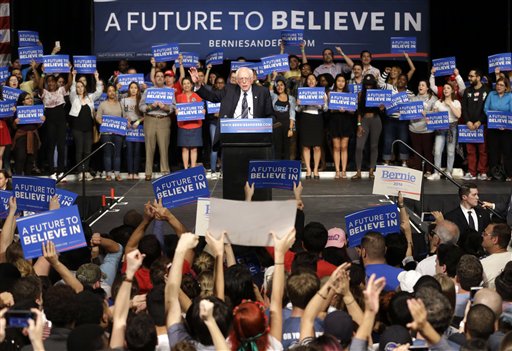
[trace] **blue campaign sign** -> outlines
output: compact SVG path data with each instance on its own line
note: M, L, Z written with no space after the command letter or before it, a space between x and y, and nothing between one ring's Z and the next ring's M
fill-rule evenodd
M500 71L512 71L512 53L500 53L502 54L497 54L489 56L488 57L488 71L489 73L493 73L495 72L495 68L500 68Z
M18 50L18 54L20 61L21 64L30 64L32 60L33 60L38 63L42 63L43 61L43 47L38 45L34 45L36 46L19 47Z
M253 62L239 61L231 61L230 64L230 71L235 71L242 67L250 67L252 70L252 66L255 64Z
M298 100L300 100L300 105L323 105L324 103L325 89L321 87L315 87L311 88L307 87L298 87Z
M359 246L363 237L368 231L377 231L384 235L392 233L400 232L400 226L399 213L396 204L389 204L391 205L378 206L359 211L345 216L346 230L348 237L349 247Z
M21 30L19 31L18 32L18 43L20 47L34 46L38 45L39 39L39 33L36 31Z
M110 133L125 136L127 131L127 119L119 116L115 116L103 115L102 120L99 131L102 133Z
M289 65L288 54L281 54L277 55L269 56L261 58L261 60L265 74L270 74L273 72L286 72L290 70Z
M256 188L278 188L282 189L293 190L293 185L298 184L300 180L301 168L300 161L283 160L285 161L276 160L274 161L250 161L248 169L248 181L250 185L254 184Z
M49 209L49 203L52 196L55 195L56 190L55 187L56 181L50 178L23 176L12 176L13 190L17 203L18 210L35 212L46 211Z
M5 190L0 190L0 217L1 219L5 219L8 215L9 211L9 201L10 197L14 196L14 192Z
M483 126L476 130L471 130L465 125L458 125L458 142L461 143L484 143L484 131Z
M177 116L177 121L181 122L197 120L201 120L205 118L204 103L202 102L192 102L190 103L180 103L176 104Z
M11 74L9 70L9 67L0 67L0 82L5 82L7 79Z
M199 56L197 53L193 52L183 52L181 53L182 57L183 67L187 68L194 67L198 67L199 65ZM175 64L178 69L180 66L179 62L176 60Z
M175 90L171 88L151 88L146 90L146 97L145 102L148 103L161 102L168 105L173 104L174 100L175 92Z
M2 90L2 95L4 100L16 101L14 102L16 102L20 94L24 92L23 91L19 89L13 88L6 86L4 86Z
M60 206L63 207L67 207L72 206L75 202L78 196L78 194L67 190L61 189L56 189L56 195L59 201Z
M127 129L126 140L128 142L144 142L144 134L143 125L138 125L137 128L133 129L134 128L129 128Z
M406 102L399 105L400 116L400 120L409 120L418 119L423 117L424 108L424 104L423 101L412 101L410 102Z
M152 52L152 56L153 56L156 62L164 62L168 61L177 60L179 53L179 45L176 43L167 43L169 44L153 45L151 48Z
M46 73L67 73L70 71L69 62L69 55L43 55L44 71Z
M215 103L208 101L206 101L207 113L210 114L218 113L220 110L220 103Z
M271 118L240 119L222 118L220 121L220 132L228 134L235 133L272 133L273 122Z
M357 108L358 99L358 95L355 93L331 92L330 91L329 97L329 101L328 108L334 110L343 109L347 111L355 111Z
M64 252L87 246L77 205L68 207L63 207L59 209L41 213L27 217L22 217L17 220L17 225L25 260L42 256L42 244L48 241L52 241L55 245L57 252Z
M107 95L106 93L102 93L99 98L95 101L94 102L94 106L96 110L97 110L101 102L105 101L106 99L107 101Z
M44 109L43 105L33 105L29 106L17 106L16 117L19 121L18 120L18 124L38 124L43 123L42 117L44 116Z
M134 1L130 0L94 1L94 51L100 60L117 60L121 57L131 60L146 60L151 56L151 44L168 42L170 38L180 44L180 51L196 51L203 59L211 50L223 49L227 60L242 56L252 60L279 52L282 30L304 31L309 58L321 58L322 50L329 46L334 47L343 38L341 44L348 55L358 56L361 51L366 49L372 52L374 58L402 57L402 53L390 54L389 37L417 37L417 59L426 61L429 55L430 4L428 0L402 0L398 4L385 0L363 1L340 1L324 0L291 2L286 0L235 1L229 0L194 0L178 3L161 0ZM342 43L351 43L347 47Z
M362 84L353 83L355 84L348 84L349 92L354 93L359 93L362 89Z
M432 61L432 65L436 70L434 74L435 77L447 76L451 75L456 67L456 61L455 57L445 57L447 58L433 59Z
M124 92L128 90L129 85L131 82L135 82L139 84L139 86L143 84L144 84L144 75L142 74L120 74L117 79L117 83L121 84L121 88L119 90L120 92Z
M390 106L392 99L392 91L390 90L378 89L368 89L366 92L366 107L378 107L381 106L379 105Z
M252 69L257 72L256 73L258 79L265 79L268 73L264 70L263 63L261 62L255 62L257 63L252 63L251 66L247 66Z
M426 113L427 129L430 130L444 130L449 129L449 115L447 111L443 111L439 112Z
M16 102L11 100L1 100L0 103L0 119L7 118L14 116Z
M416 53L416 37L391 37L391 53L399 54L402 53Z
M400 111L400 104L404 103L409 101L409 98L407 92L399 92L397 93L392 95L391 99L391 103L389 107L387 109L387 113L388 115L401 112Z
M487 111L487 127L490 129L512 129L512 112L506 111Z
M207 66L211 64L212 65L219 65L223 64L224 58L224 51L222 50L218 50L211 52L206 56L205 63Z
M303 43L304 39L304 31L302 30L284 30L282 31L281 32L281 40L285 46L298 46Z
M96 71L96 56L73 56L73 60L74 68L77 72L79 74L94 74Z
M199 197L210 197L204 166L198 166L160 177L152 182L154 193L157 200L162 199L163 206L167 208L174 208L196 202Z

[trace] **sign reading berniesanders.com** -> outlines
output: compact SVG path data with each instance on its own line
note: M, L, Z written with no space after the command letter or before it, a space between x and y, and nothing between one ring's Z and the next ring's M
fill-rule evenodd
M68 207L64 207L59 209L41 213L27 217L23 217L17 220L17 225L25 260L42 256L42 244L48 241L52 241L55 245L57 251L60 252L68 251L86 246L84 232L79 214L78 207L75 205Z
M301 168L300 161L284 160L286 161L249 161L249 170L248 181L250 185L254 184L256 188L278 188L282 189L293 190L293 185L298 184L300 180Z
M51 198L56 192L55 186L56 182L54 179L38 177L20 176L13 176L12 180L13 186L13 190L17 203L17 209L21 211L30 211L35 212L46 211L49 209L49 205Z
M399 213L396 204L389 204L391 205L378 206L359 211L345 216L346 232L348 235L348 239L349 247L354 247L360 244L362 239L367 232L372 231L376 231L384 235L401 231L400 230L400 226Z

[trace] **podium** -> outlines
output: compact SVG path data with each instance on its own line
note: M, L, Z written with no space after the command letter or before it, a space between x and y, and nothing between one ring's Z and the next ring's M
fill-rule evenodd
M272 118L257 118L253 119L220 119L220 138L222 149L223 189L223 198L233 200L245 200L244 185L248 178L248 169L249 161L254 160L271 160L273 155L272 144ZM255 189L253 200L258 201L272 200L272 189Z

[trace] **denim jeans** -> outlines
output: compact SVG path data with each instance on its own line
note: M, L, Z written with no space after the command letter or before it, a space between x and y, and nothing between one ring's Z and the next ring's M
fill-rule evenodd
M142 143L138 142L132 142L128 141L126 142L127 148L127 168L128 174L138 174L140 169L141 147Z
M218 151L214 151L213 141L214 141L216 130L216 129L220 127L215 123L209 122L209 129L211 146L210 161L210 168L212 172L215 172L216 170L218 154Z
M107 174L114 171L117 176L120 172L121 166L121 154L123 143L124 137L120 135L110 134L101 134L101 143L109 142L113 142L115 146L115 149L110 145L105 146L103 152L103 157L104 169Z
M392 159L392 145L393 141L397 139L401 140L406 143L408 142L409 133L408 129L409 121L402 121L396 118L386 118L383 127L383 147L382 156L383 160L388 161ZM409 153L407 149L403 144L399 144L399 160L405 161L409 159Z
M437 167L441 168L442 156L445 145L446 142L447 146L447 159L446 172L452 172L455 158L455 152L457 141L457 124L450 124L450 130L440 130L436 132L434 147L434 162ZM449 131L451 131L452 135L451 141L447 141L448 137Z

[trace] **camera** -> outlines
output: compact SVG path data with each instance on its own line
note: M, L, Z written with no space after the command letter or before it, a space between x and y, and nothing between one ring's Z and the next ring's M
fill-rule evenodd
M3 315L6 320L7 327L14 328L23 328L28 327L28 319L35 319L34 313L28 310L9 310Z
M430 212L422 212L421 217L421 221L424 222L434 222L435 220L435 219L434 215Z

